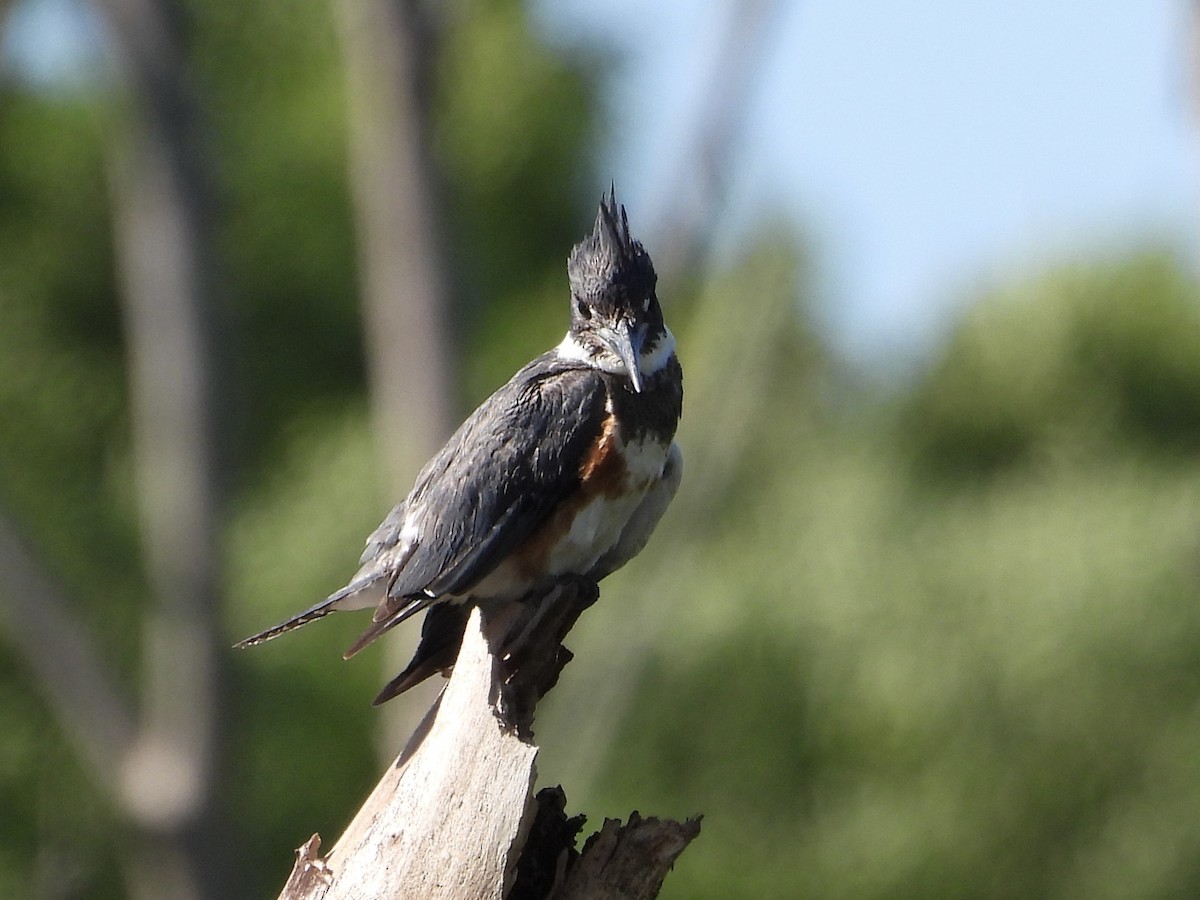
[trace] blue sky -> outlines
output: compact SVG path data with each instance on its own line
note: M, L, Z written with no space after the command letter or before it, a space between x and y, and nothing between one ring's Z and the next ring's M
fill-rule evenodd
M820 306L841 344L854 356L913 353L948 326L961 302L997 280L1063 259L1091 258L1154 238L1174 244L1195 267L1200 245L1200 131L1191 107L1188 0L787 0L779 3L757 58L757 78L731 164L729 204L721 218L721 243L731 246L748 224L780 211L801 223L816 247ZM730 15L728 2L616 0L535 0L539 21L552 41L598 43L618 50L623 61L607 95L611 126L602 166L615 180L636 224L661 222L690 136L714 81L711 59ZM34 0L18 15L5 49L29 70L60 71L87 43L77 15L82 0Z
M908 0L797 0L781 4L759 58L760 74L735 156L726 229L733 234L764 212L783 210L809 229L822 271L819 288L830 326L853 354L912 351L946 328L964 299L997 280L1063 259L1091 258L1154 238L1172 243L1195 265L1200 238L1200 133L1191 109L1187 0ZM659 4L546 0L538 5L540 19L554 41L601 41L620 50L624 61L610 99L613 128L606 158L632 212L653 219L667 206L663 195L713 78L709 61L729 14L729 4L682 0Z

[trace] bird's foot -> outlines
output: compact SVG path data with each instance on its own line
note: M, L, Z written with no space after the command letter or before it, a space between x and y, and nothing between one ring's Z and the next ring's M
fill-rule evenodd
M599 588L595 581L579 576L565 576L548 590L527 598L522 604L528 613L515 623L499 655L501 669L500 690L496 705L498 716L505 726L527 739L532 736L532 722L537 702L555 685L562 670L573 656L562 642L581 614L599 598Z

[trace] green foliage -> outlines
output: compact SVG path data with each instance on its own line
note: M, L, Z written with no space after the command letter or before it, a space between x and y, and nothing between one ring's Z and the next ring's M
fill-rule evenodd
M887 398L854 394L807 319L807 262L792 231L773 222L690 296L673 284L661 289L686 369L684 488L647 553L610 580L569 641L577 655L539 717L542 782L563 782L573 810L600 816L705 814L704 831L667 881L664 897L1161 897L1200 893L1200 583L1195 561L1200 522L1200 330L1194 281L1162 253L1061 269L979 300L921 380L881 416ZM365 405L344 142L343 88L329 8L319 4L194 3L195 71L214 130L239 427L227 539L230 641L290 613L341 582L383 509ZM132 683L137 668L139 607L149 599L139 574L121 339L105 188L103 138L115 119L106 96L29 95L9 86L0 98L0 496L74 595L102 650ZM464 393L476 400L565 327L563 260L598 187L587 176L586 148L595 128L595 59L566 58L534 41L522 3L456 6L437 56L431 101L469 332ZM381 681L377 655L339 659L360 620L341 616L233 660L223 798L249 897L277 890L295 846L314 829L333 837L376 777L370 698ZM85 776L26 673L3 654L0 672L0 896L121 897L117 818Z
M923 469L940 474L968 477L1001 470L1050 452L1087 452L1088 447L1105 448L1116 442L1152 452L1191 453L1200 447L1200 315L1196 285L1166 255L1148 253L1100 266L1066 268L993 295L973 309L909 403L904 428Z
M711 446L729 444L730 418L712 415L708 398L689 399L684 490L648 553L606 583L603 599L575 631L572 662L543 717L543 774L570 787L572 804L595 815L623 815L632 807L677 816L705 812L704 831L667 881L663 897L1144 897L1190 895L1200 887L1193 862L1200 844L1200 788L1191 744L1200 736L1200 573L1196 568L1200 462L1134 428L1106 428L1091 440L1089 453L1048 452L1033 465L1008 464L1005 478L959 477L935 484L911 466L909 420L828 418L770 352L736 363L765 368L752 383L787 385L795 415L773 390L724 398L748 436L740 444L732 484L706 516L695 515L696 457L711 465ZM1135 263L1097 268L1127 273L1125 301L1140 311L1173 307L1182 277L1150 277L1170 267ZM729 355L699 355L689 330L689 383L708 384L729 369ZM1021 358L1030 336L1019 328L988 346L998 358ZM943 362L937 371L944 384L972 378L979 369ZM998 376L978 397L1019 408ZM967 329L1005 313L985 306L972 311ZM745 335L725 313L733 346ZM1029 388L1019 378L1009 387L1024 399ZM1141 408L1146 399L1129 394L1129 409Z
M290 0L266 4L211 0L193 5L196 73L211 126L214 156L221 181L221 246L231 323L229 352L240 406L234 411L241 438L237 456L247 482L261 478L279 451L278 436L311 406L362 394L364 366L357 310L354 234L346 177L344 90L331 6Z
M118 657L128 659L133 644L122 636L133 630L142 582L128 561L136 557L136 529L123 470L128 428L120 327L116 316L109 220L103 175L102 130L106 114L79 99L32 96L12 91L0 94L0 334L0 502L19 518L27 535L85 598L105 605L95 609L90 623Z
M0 897L110 897L115 878L114 854L120 849L115 845L108 807L79 766L58 725L40 701L36 685L30 683L4 653L0 655L0 749L0 841Z
M563 264L571 246L582 234L586 223L576 216L599 198L589 156L597 122L596 84L601 64L583 51L565 55L531 40L528 5L514 0L473 5L470 16L453 15L445 30L445 42L438 59L432 108L437 158L447 178L447 202L457 240L451 250L463 295L459 311L458 330L472 337L464 366L465 393L472 407L532 356L557 342L566 328Z
M219 183L218 235L226 309L225 375L236 405L226 413L238 433L230 454L229 642L321 596L351 571L365 535L386 509L373 474L377 462L366 419L352 219L346 180L345 89L331 7L308 3L248 4L206 0L188 5L191 70L210 127L207 150ZM138 664L140 609L151 599L140 574L122 339L111 248L105 142L119 133L125 109L102 80L88 94L32 93L15 84L0 84L0 497L71 594L103 653L134 686ZM552 52L534 40L523 5L510 2L457 10L443 42L435 43L435 128L450 192L449 245L460 250L469 296L463 320L471 395L478 398L563 327L562 261L580 224L572 219L587 168L583 149L595 116L591 63ZM358 622L346 621L233 661L226 801L253 896L276 890L293 848L315 828L334 836L374 778L372 732L380 718L367 703L381 679L377 653L344 664L339 657ZM14 664L0 657L0 776L1 896L121 896L111 809L70 762L70 747ZM58 890L50 872L72 875Z

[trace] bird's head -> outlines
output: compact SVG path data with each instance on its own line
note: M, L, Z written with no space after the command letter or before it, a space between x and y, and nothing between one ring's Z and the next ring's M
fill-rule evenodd
M651 354L669 336L655 292L656 276L650 257L640 242L631 238L625 207L617 205L614 190L602 199L592 233L574 248L566 262L572 297L570 339L574 340L578 352L591 364L610 372L623 372L629 376L634 390L640 392L645 371L644 357Z

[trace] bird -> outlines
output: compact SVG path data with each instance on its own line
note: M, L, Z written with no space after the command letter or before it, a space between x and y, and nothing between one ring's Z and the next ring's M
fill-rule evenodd
M630 233L628 217L612 186L601 200L592 231L569 254L566 267L570 293L570 327L559 345L530 361L479 406L420 471L411 490L367 539L357 571L347 584L312 607L235 645L256 646L336 611L374 608L371 624L343 655L348 659L391 628L427 609L414 660L375 697L376 706L453 665L471 606L538 597L563 579L580 578L595 584L641 552L678 489L682 475L682 455L674 436L683 410L683 375L674 336L666 324L656 291L657 277L649 253Z

